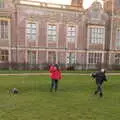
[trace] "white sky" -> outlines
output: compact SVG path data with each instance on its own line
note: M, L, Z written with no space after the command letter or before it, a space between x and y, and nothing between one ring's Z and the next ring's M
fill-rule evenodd
M63 4L68 5L66 4L70 5L71 4L71 0L38 0L38 1L52 3ZM83 6L85 7L83 8L87 8L94 2L92 1L96 1L94 0L84 0ZM96 0L102 2L101 1L103 0Z
M84 0L84 3L83 4L84 8L88 8L95 0ZM96 0L98 1L102 3L102 0Z

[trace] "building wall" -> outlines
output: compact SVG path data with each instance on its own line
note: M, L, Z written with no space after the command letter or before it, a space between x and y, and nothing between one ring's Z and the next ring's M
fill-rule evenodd
M63 6L59 5L59 8L53 7L48 7L49 4L45 4L41 3L38 5L28 5L19 3L19 1L12 2L12 0L6 1L6 2L4 10L0 8L0 15L3 19L3 15L8 18L9 18L9 40L5 41L0 40L0 47L3 49L7 49L9 52L9 58L8 62L19 63L29 63L29 52L32 51L35 56L35 63L38 64L49 63L53 62L57 63L66 64L67 62L67 54L71 54L75 55L75 60L77 64L86 65L85 67L91 68L85 64L89 64L89 57L91 53L93 54L100 53L102 56L101 64L106 64L108 63L113 64L112 60L110 61L111 58L114 59L114 55L111 54L115 54L114 50L116 50L116 44L115 39L116 41L116 35L115 33L119 23L120 19L114 17L114 22L115 20L117 24L113 24L113 26L111 26L111 20L113 20L113 18L111 18L109 13L107 14L101 6L102 5L98 2L94 2L91 6L91 7L86 10L85 11L82 7L81 9L74 8L71 6ZM105 34L103 43L91 44L89 39L89 29L91 26L99 28L100 27L104 28L105 30ZM37 27L37 33L36 40L32 41L27 38L26 33L26 27L28 22L36 23ZM56 41L50 42L48 42L48 24L52 24L56 25L57 32L57 36ZM76 37L74 42L69 42L67 39L67 30L68 26L75 26L76 28Z

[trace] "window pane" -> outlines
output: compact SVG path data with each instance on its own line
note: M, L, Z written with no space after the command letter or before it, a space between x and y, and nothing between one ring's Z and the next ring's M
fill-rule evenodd
M57 34L57 30L56 25L51 24L49 25L48 26L48 41L52 42L55 41L56 41Z
M67 29L67 35L66 35L68 42L74 42L76 38L76 27L74 26L68 26Z
M0 53L0 61L7 62L8 60L8 51L6 50L1 50Z
M32 29L31 32L32 33L36 34L36 29Z
M28 54L28 60L29 64L36 64L36 53L32 51L29 51Z
M36 24L34 23L28 23L26 26L26 35L29 40L36 40L36 35L37 31L36 28Z
M72 64L76 63L76 58L75 53L67 53L66 56L66 63L68 64Z
M26 27L29 28L31 27L31 24L28 23Z
M36 28L36 24L31 24L32 29L33 28Z
M36 39L36 35L32 35L31 38L31 40L35 40Z
M91 44L103 44L104 38L104 31L105 33L104 28L102 28L98 26L96 29L96 27L88 28L90 38L88 38Z
M97 64L101 63L102 59L102 53L89 53L88 64Z
M120 54L118 53L116 54L115 55L115 64L120 64Z
M119 49L120 49L120 28L117 28L116 33L116 48Z
M0 8L3 8L4 6L4 0L0 0Z
M8 21L1 20L0 23L0 30L1 30L0 34L0 38L3 39L8 39Z

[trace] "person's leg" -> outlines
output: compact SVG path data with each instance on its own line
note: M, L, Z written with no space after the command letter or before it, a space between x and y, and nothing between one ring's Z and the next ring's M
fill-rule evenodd
M55 80L55 93L57 91L58 87L58 80Z
M97 86L97 88L95 92L94 91L95 96L98 92L99 91L98 84L96 84Z
M102 85L101 83L99 86L99 94L101 98L103 96Z
M51 82L51 86L50 90L52 93L52 91L54 87L54 80L52 78Z
M94 93L96 95L99 91L99 84L97 80L96 79L96 83L97 87Z
M97 89L94 94L96 95L99 91L99 96L102 97L103 95L102 88L102 84L98 83L97 84Z

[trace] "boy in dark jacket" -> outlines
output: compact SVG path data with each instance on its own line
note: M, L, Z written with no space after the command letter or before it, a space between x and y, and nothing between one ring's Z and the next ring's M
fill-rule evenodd
M102 85L104 81L107 81L105 73L105 70L104 69L100 69L102 70L92 73L91 77L92 76L96 81L97 88L96 91L94 92L95 96L98 92L101 98L103 96Z

